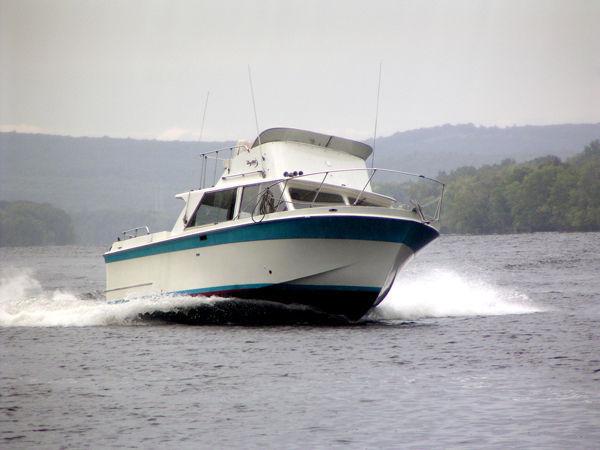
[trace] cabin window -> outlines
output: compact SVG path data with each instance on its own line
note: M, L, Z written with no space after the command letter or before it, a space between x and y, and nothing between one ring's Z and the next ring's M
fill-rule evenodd
M252 216L253 212L255 214L272 213L278 211L283 211L287 210L285 202L281 198L281 189L279 185L274 185L271 183L264 183L244 187L240 204L239 218L247 218ZM256 205L259 201L258 196L261 195L261 197L265 194L267 188L271 194L266 194L263 205Z
M194 215L190 221L188 226L198 226L223 222L233 218L237 188L219 191L204 193L201 202Z
M315 204L345 204L342 196L338 194L325 192L320 191L315 200L315 195L317 194L317 190L311 190L292 187L289 190L290 196L294 204L295 208L305 208L310 206L313 200Z
M356 205L357 206L370 206L375 207L382 206L369 201L363 198L360 198ZM356 197L348 197L348 201L350 205L354 205L355 201L356 201Z

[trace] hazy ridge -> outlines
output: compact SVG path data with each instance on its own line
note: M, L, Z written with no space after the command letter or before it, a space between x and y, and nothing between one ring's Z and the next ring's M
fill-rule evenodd
M456 125L446 125L397 133L391 136L377 139L376 146L376 166L400 166L402 170L436 177L440 171L450 171L463 166L479 167L488 164L498 163L505 159L513 159L517 162L523 162L543 156L554 155L563 158L572 156L579 152L592 141L600 138L600 123L594 124L570 124L539 126L516 126L504 128L494 127L479 127L472 124Z
M25 200L49 203L65 210L73 217L76 231L82 243L109 243L119 230L148 223L153 230L170 227L180 206L172 195L197 187L199 181L200 153L207 150L225 147L232 142L176 142L107 138L72 137L36 134L0 133L0 200ZM503 128L468 125L447 125L398 133L377 139L375 165L436 176L440 171L450 171L459 167L492 164L510 158L519 162L550 154L565 158L580 152L590 141L600 138L600 124L588 124L508 127Z

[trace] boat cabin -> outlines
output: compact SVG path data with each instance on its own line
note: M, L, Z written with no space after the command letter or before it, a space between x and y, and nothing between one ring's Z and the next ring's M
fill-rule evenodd
M179 236L203 227L227 226L235 221L258 222L270 217L306 214L306 210L310 208L312 213L325 215L340 212L372 214L372 210L357 208L368 207L385 208L375 213L396 217L400 215L428 224L439 220L444 188L443 183L427 177L391 169L369 168L366 163L373 149L364 143L329 135L288 128L273 128L262 132L253 143L239 143L235 146L202 154L201 179L200 188L175 195L186 203L171 231L153 233L145 226L124 231L115 243L114 249L122 249ZM371 184L375 173L393 176L408 176L413 181L426 181L434 184L424 191L425 201L415 201L412 192L397 199L373 192ZM422 210L426 207L433 207L431 214Z
M253 218L261 219L264 215L307 208L343 206L363 206L392 207L395 199L372 192L370 183L372 175L365 162L372 152L371 147L366 144L346 139L297 129L277 128L267 130L260 134L252 145L242 144L223 150L214 151L204 155L203 184L207 176L207 167L211 161L222 164L222 175L217 179L213 179L213 186L179 194L175 197L185 200L186 205L171 232L180 232L192 228L234 220ZM219 158L219 151L222 155L229 150L228 158Z

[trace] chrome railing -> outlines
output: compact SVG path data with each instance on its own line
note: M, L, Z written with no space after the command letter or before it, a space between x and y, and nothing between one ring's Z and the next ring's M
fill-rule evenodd
M350 168L308 173L290 174L286 177L271 182L259 193L256 207L262 204L265 195L273 196L271 188L280 184L279 198L273 204L276 211L282 203L290 204L304 208L308 207L323 206L328 203L317 202L319 195L324 189L343 195L347 198L354 198L350 206L363 206L366 201L383 203L388 202L390 208L409 210L417 213L423 222L437 222L440 218L445 185L438 180L422 175L390 169L376 168ZM307 181L316 187L311 201L302 201L284 198L289 183L297 180ZM348 172L367 172L367 180L360 189L327 182L328 177L333 174L346 173ZM386 175L387 181L382 184L377 185L375 178L377 174ZM317 181L314 177L322 175L321 179ZM372 185L377 186L375 190L371 188ZM404 177L404 181L396 179ZM314 179L306 180L307 176ZM387 193L381 191L387 189Z
M208 186L209 166L209 160L213 160L212 169L212 186L215 185L223 170L225 165L225 161L230 160L233 156L235 150L239 154L241 149L242 150L249 152L250 148L244 144L221 148L216 150L212 150L199 155L202 159L200 171L201 176L200 179L200 189L203 189ZM219 169L218 164L220 160L221 166ZM226 156L224 157L219 157L219 154ZM221 173L217 171L221 169Z
M122 241L120 240L125 240L137 237L139 236L139 232L140 230L144 230L147 232L144 234L148 235L150 234L150 230L148 226L141 226L122 231L121 233L118 237L117 240Z

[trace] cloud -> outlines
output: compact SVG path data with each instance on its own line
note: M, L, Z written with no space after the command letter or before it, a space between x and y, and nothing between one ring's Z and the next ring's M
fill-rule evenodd
M38 134L42 133L51 134L50 131L34 125L26 124L0 124L0 132L8 132L27 133Z
M170 141L181 140L197 140L199 137L199 133L193 131L193 130L182 128L177 127L173 127L164 131L157 136L158 140Z
M177 127L171 127L151 137L149 137L147 133L144 138L152 138L162 141L201 141L206 142L229 141L233 139L229 136L220 136L216 135L209 130L205 129L201 136L200 130Z

